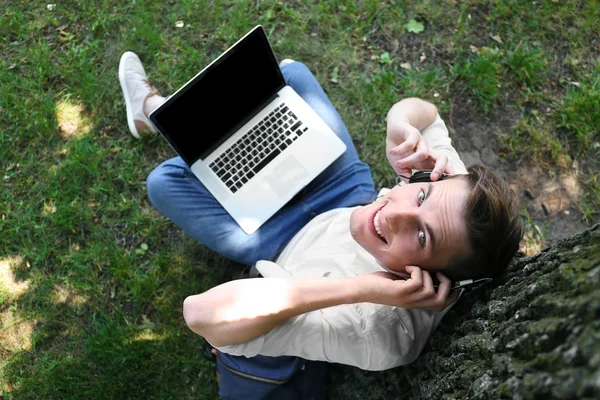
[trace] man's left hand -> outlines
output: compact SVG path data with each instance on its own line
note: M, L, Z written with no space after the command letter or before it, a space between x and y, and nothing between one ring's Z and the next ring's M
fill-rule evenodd
M451 282L443 273L437 271L436 276L440 283L437 292L433 284L432 278L429 272L418 267L414 266L407 266L406 271L410 273L410 278L405 280L391 273L385 272L377 272L365 275L361 275L356 278L361 280L365 301L374 303L413 309L417 308L435 311L440 311L444 309L446 305L455 300L455 296L449 296L450 292Z

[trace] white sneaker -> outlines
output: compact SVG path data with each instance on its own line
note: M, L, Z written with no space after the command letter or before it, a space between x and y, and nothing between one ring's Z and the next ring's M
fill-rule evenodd
M144 68L138 56L134 53L128 51L123 54L120 60L119 69L119 79L125 100L127 115L127 119L130 131L135 138L140 139L143 134L148 132L157 133L156 129L144 113L144 106L147 99L152 96L158 94L158 90L151 86L148 81Z
M296 61L292 59L285 59L281 61L279 65L280 68L284 67L284 66L292 63Z

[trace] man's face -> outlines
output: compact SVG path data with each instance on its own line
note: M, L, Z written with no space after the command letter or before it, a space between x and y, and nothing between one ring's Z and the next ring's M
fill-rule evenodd
M451 179L432 183L416 183L395 187L386 195L372 203L354 211L350 222L351 234L356 241L388 269L398 272L405 272L405 266L413 265L431 271L443 269L452 257L469 255L470 248L462 208L468 196L468 184L462 179Z

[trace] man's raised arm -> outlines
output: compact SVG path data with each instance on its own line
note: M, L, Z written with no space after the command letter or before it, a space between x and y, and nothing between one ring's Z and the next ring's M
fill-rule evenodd
M436 294L429 273L416 267L406 267L411 274L411 278L407 280L396 280L393 275L385 273L376 273L343 278L311 278L303 279L265 278L238 280L222 284L203 293L186 298L183 307L184 318L191 330L202 336L214 346L218 347L247 342L266 333L291 318L308 312L338 305L365 302L410 308L425 308L435 310L442 310L449 294L450 282L442 275L438 273L438 278L442 283Z
M438 113L436 106L424 100L416 98L406 98L394 104L388 112L387 117L388 132L397 129L397 128L401 121L406 121L415 128L420 131L422 131L434 122Z

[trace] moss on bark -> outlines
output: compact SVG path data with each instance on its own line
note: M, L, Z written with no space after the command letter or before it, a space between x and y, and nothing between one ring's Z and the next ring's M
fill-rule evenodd
M588 230L568 238L535 256L519 261L511 272L488 287L475 289L463 297L459 303L445 318L438 330L434 333L419 359L410 365L379 373L365 372L343 366L334 371L334 386L330 391L330 398L353 399L490 399L505 398L528 399L552 399L600 398L600 224Z

